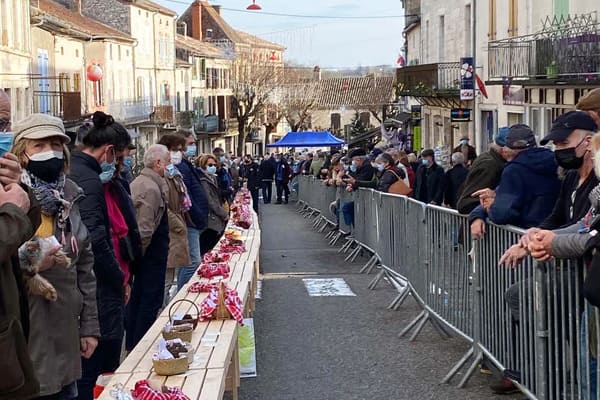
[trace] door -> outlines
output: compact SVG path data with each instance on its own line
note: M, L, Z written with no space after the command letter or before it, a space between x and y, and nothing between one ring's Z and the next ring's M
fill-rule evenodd
M44 49L37 49L38 65L38 71L39 77L38 81L39 103L39 113L50 113L49 99L50 83L48 77L48 51Z
M494 143L494 138L497 131L497 111L493 110L488 111L481 111L482 130L482 134L481 141L482 149L487 149L490 144Z

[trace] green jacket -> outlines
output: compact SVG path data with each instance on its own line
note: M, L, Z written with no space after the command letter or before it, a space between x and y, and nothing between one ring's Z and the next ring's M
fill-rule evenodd
M325 159L321 158L314 158L311 164L309 173L311 175L319 177L321 173L321 170L325 162Z

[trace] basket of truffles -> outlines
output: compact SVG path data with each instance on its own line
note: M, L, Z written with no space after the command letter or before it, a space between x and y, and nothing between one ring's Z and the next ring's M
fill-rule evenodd
M193 359L193 350L190 344L179 339L169 340L163 340L161 339L158 344L158 352L154 354L152 359L154 370L157 375L169 376L184 373L188 370L189 366Z
M193 331L197 326L199 319L200 312L198 307L194 302L187 299L183 299L173 302L169 309L169 321L162 330L162 335L165 340L170 340L178 338L187 342L191 342L192 334ZM173 314L173 307L180 302L187 302L192 304L196 311L195 317L189 314Z

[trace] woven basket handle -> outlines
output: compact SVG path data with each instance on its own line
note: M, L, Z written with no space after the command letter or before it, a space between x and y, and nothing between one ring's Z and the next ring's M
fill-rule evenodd
M172 303L170 307L168 312L169 320L171 323L173 321L172 316L172 310L175 305L181 302L186 302L191 303L194 307L196 311L196 318L199 318L200 314L200 311L196 303L188 299L181 299Z

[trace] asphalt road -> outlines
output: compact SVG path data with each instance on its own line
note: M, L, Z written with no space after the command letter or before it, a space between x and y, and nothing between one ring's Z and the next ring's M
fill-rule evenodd
M467 349L466 343L458 339L443 339L428 325L414 342L396 336L421 310L410 298L398 311L387 310L387 306L397 292L390 286L383 282L373 292L366 287L373 276L358 274L363 258L349 265L335 249L329 247L323 235L311 230L311 223L295 212L296 205L261 205L262 246L261 251L262 299L258 301L255 316L255 325L258 377L241 379L240 399L288 400L373 399L516 399L524 396L494 396L488 387L494 378L477 372L464 390L440 382L447 372L462 356ZM342 277L356 295L355 297L310 297L301 279L313 277L320 278Z

